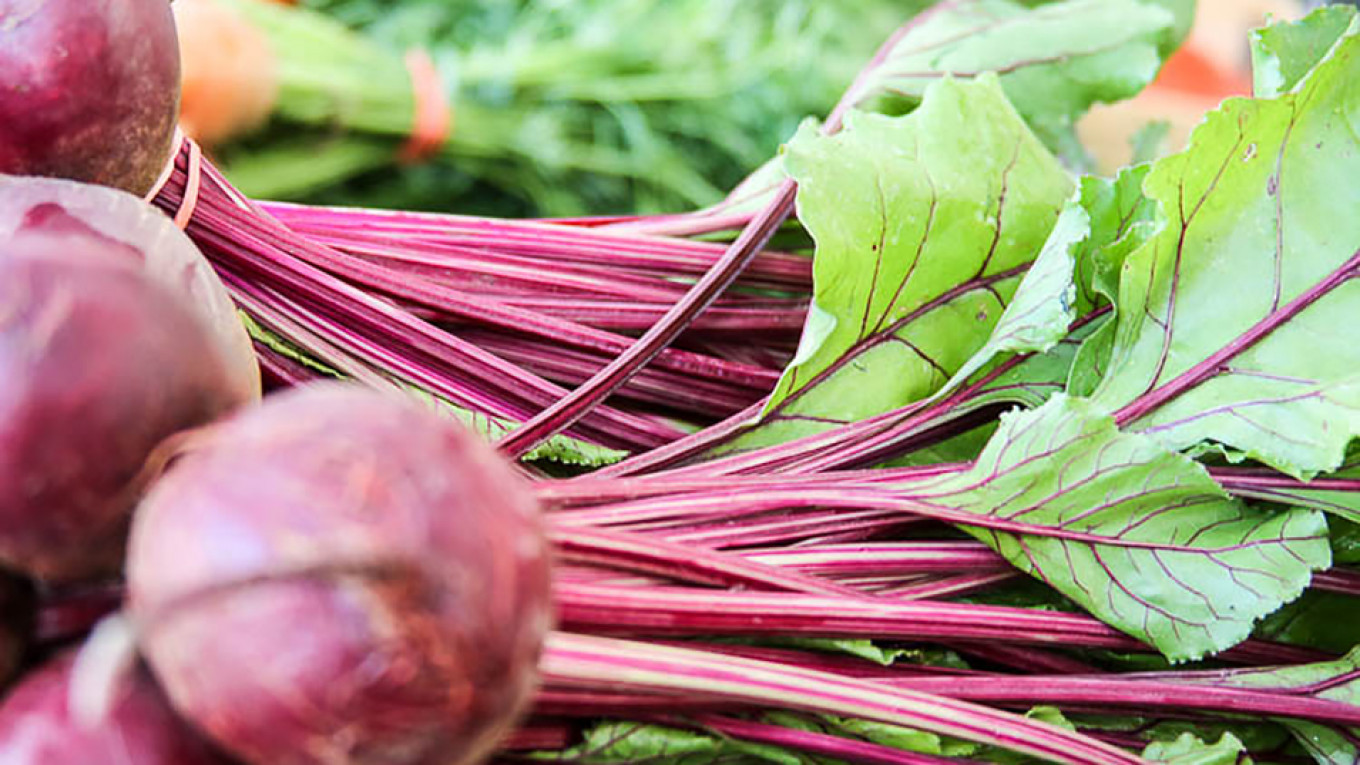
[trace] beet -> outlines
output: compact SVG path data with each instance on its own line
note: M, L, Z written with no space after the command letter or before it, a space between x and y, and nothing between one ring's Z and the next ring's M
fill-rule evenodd
M180 64L173 17L169 0L0 0L0 172L19 175L56 176L121 188L140 195L149 190L170 158L179 98Z
M64 180L0 175L0 253L54 254L63 257L85 256L108 265L121 263L146 275L183 300L210 332L212 342L226 362L232 388L242 397L255 398L261 391L260 373L251 341L223 284L194 243L158 210L130 194L100 186Z
M68 258L51 251L42 257L0 250L0 564L39 578L62 581L116 573L121 562L130 511L141 495L148 456L171 434L206 423L242 403L206 331L179 298L136 271L117 265L104 265L89 253L97 244L87 237L74 237Z
M178 710L234 755L256 765L457 765L485 757L530 698L538 653L551 620L548 549L532 493L510 464L459 423L417 400L336 382L288 390L216 427L170 467L136 512L128 559L129 613L141 632L140 648Z
M214 753L198 734L177 719L144 667L121 679L110 713L96 724L87 727L73 720L68 703L75 653L67 651L27 676L0 705L0 762L11 765L226 765L226 759Z

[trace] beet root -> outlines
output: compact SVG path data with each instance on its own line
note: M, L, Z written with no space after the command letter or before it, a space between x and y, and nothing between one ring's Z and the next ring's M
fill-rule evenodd
M68 258L87 257L96 264L126 266L141 273L180 298L209 331L214 345L225 361L233 388L242 398L258 398L262 382L252 343L223 284L196 245L159 210L126 192L89 184L50 178L0 176L0 253L23 253Z
M231 386L219 355L212 352L208 333L176 297L134 270L116 266L102 267L85 254L70 259L9 254L0 245L0 564L42 579L67 581L116 573L120 567L130 512L143 492L148 458L168 436L209 422L242 402ZM83 254L91 242L82 239L74 243Z
M226 760L212 751L206 742L175 716L161 693L143 667L123 678L108 716L89 727L81 724L71 715L69 704L71 680L75 654L68 651L27 676L0 705L0 763L14 765L226 765Z
M179 52L171 8L168 0L0 0L0 172L17 175L56 176L119 188L141 195L149 190L170 158L179 101Z
M530 699L541 642L551 622L548 548L532 494L513 468L473 433L417 400L334 383L285 391L215 428L167 471L137 510L128 558L129 613L139 630L141 650L177 709L231 754L256 765L459 765L485 757Z

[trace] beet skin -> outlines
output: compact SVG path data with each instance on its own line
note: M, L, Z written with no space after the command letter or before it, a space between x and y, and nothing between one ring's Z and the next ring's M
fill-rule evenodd
M227 751L253 765L460 765L485 758L530 698L542 640L551 623L548 548L531 491L509 463L450 417L415 399L331 382L280 393L215 428L164 475L136 512L128 556L129 612L140 631L141 649L176 708Z
M177 296L205 324L226 363L232 383L244 399L259 398L261 387L260 373L251 340L224 285L195 244L160 211L132 194L102 186L52 178L0 176L0 254L26 253L37 256L52 255L65 258L87 256L95 264L122 265L139 272Z
M163 696L143 667L121 680L109 715L89 728L73 720L68 703L75 653L67 652L27 676L0 705L0 763L12 765L228 765L225 759L212 752L206 743L174 715Z
M178 44L169 0L0 0L0 173L64 177L123 189L140 195L148 192L170 157L179 101L180 73Z
M119 571L130 512L140 497L148 457L169 435L207 423L242 402L206 330L179 298L138 272L119 265L100 266L87 252L97 242L78 236L71 240L73 257L32 257L9 252L0 243L0 565L43 579L67 581L113 574Z

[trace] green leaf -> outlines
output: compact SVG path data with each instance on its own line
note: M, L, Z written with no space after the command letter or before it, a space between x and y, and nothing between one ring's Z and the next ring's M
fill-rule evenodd
M1075 315L1076 291L1073 283L1075 267L1074 251L1090 234L1090 216L1080 205L1070 203L1062 211L1039 254L1022 279L1014 295L982 347L960 367L936 395L954 389L1002 354L1018 352L1048 352L1066 337Z
M1150 761L1172 763L1176 765L1249 765L1251 759L1244 756L1246 749L1243 743L1233 735L1225 732L1218 741L1212 744L1206 743L1192 733L1185 732L1172 742L1153 742L1144 749L1142 756Z
M1193 685L1209 685L1277 692L1283 694L1322 699L1360 706L1360 649L1354 649L1343 658L1333 661L1260 669L1247 669L1202 675L1167 675L1167 681ZM1322 765L1351 765L1360 760L1360 727L1346 730L1296 719L1280 719L1280 723L1289 729L1299 743Z
M1353 595L1309 590L1302 597L1263 620L1255 632L1257 636L1279 642L1313 648L1332 653L1343 653L1360 644L1360 620L1355 618L1357 600Z
M1188 35L1194 23L1197 0L1145 0L1147 3L1161 7L1171 12L1174 18L1174 22L1163 35L1159 43L1159 48L1164 56L1168 56L1177 49Z
M1244 488L1239 492L1242 496L1284 504L1319 509L1333 514L1334 525L1344 520L1360 523L1360 491L1324 488L1321 484L1302 483L1290 481L1279 485ZM1320 477L1354 480L1360 480L1360 463L1354 455L1340 469L1325 474ZM1338 541L1338 532L1334 526L1333 533L1334 542ZM1360 562L1359 558L1345 562Z
M1140 185L1149 167L1141 166L1123 170L1116 179L1082 178L1078 195L1067 202L1038 259L1028 272L987 343L964 367L971 373L1006 352L1038 352L998 376L952 413L962 415L983 407L1010 401L1034 409L1066 386L1069 392L1088 392L1097 385L1109 351L1113 325L1108 316L1089 316L1097 307L1106 308L1117 293L1118 273L1126 254L1148 238L1152 231L1156 207L1141 194ZM1068 326L1075 315L1087 316L1087 322L1069 332ZM960 382L965 375L956 374L950 385Z
M1066 205L1033 265L1029 268L986 343L940 388L922 404L939 400L969 382L974 385L965 401L949 407L942 413L951 418L963 417L986 407L1008 402L1036 408L1064 386L1078 344L1099 323L1070 331L1077 307L1084 307L1073 285L1076 256L1091 236L1088 212L1074 199ZM987 424L919 449L892 463L904 465L973 460L993 433L994 423ZM996 368L1015 354L1027 355L1008 369Z
M583 743L564 751L530 753L527 758L538 761L578 763L582 765L624 765L630 763L646 762L650 765L705 765L727 759L743 762L762 762L777 765L807 765L808 758L778 747L736 741L709 733L627 721L608 721L593 726L585 731Z
M945 649L895 648L879 645L868 639L795 637L780 638L771 637L752 641L758 645L776 646L850 655L884 666L891 666L897 663L951 667L967 669L968 664L953 651Z
M1047 352L1030 354L1014 360L1019 362L1004 370L983 368L975 377L984 378L971 381L974 387L964 401L944 408L941 414L951 420L967 416L982 409L1004 404L1016 404L1028 408L1039 408L1054 395L1063 391L1078 350L1089 336L1103 326L1105 317L1098 317L1093 321L1074 330ZM996 422L992 421L969 431L914 451L890 463L897 466L953 462L969 462L977 458L996 430ZM1023 290L1017 291L1017 303Z
M1276 753L1291 742L1292 736L1286 728L1273 722L1255 720L1231 721L1199 720L1167 720L1149 726L1144 720L1132 730L1149 742L1161 742L1164 746L1173 744L1186 734L1191 734L1201 741L1221 740L1225 735L1229 735L1241 742L1248 751L1262 751Z
M1107 323L1102 316L1074 330L1056 346L1045 353L1028 356L1017 365L995 377L970 398L965 406L967 410L1002 403L1014 403L1029 408L1038 408L1055 394L1063 391L1078 351L1089 337Z
M784 163L799 183L799 217L817 241L814 298L799 350L769 400L762 427L742 442L751 446L775 443L875 415L927 397L942 386L987 340L1028 267L1046 239L1072 182L1017 116L991 75L974 82L946 80L933 85L921 108L902 118L852 113L845 131L828 139L805 129L790 145Z
M949 463L970 462L978 456L995 430L995 422L990 422L974 429L916 449L904 455L884 463L883 467L898 467L927 465Z
M1070 357L1060 352L1051 357L1046 354L1068 339L1070 325L1075 317L1074 250L1089 234L1087 212L1077 204L1067 204L1034 263L1025 274L985 344L956 371L951 378L926 401L936 401L973 379L995 371L996 362L1016 353L1034 353L1035 357L1010 370L1000 372L975 392L966 402L949 408L945 414L958 418L984 407L1008 401L1037 406L1059 389L1066 371L1052 365L1070 363ZM921 464L925 461L967 461L975 458L991 435L992 427L985 425L910 454L898 464Z
M940 4L894 46L887 61L860 84L859 103L884 93L920 97L930 85L945 76L970 77L986 72L999 72L1006 94L1044 142L1066 155L1078 150L1072 131L1076 118L1096 102L1113 102L1133 96L1153 80L1162 63L1160 48L1174 37L1179 18L1158 3L1129 0L1069 0L1031 8L1009 0L967 0ZM1160 4L1185 5L1164 0Z
M1169 448L1179 450L1210 441L1299 477L1337 468L1360 427L1360 343L1354 343L1352 324L1360 303L1360 281L1351 278L1360 264L1360 129L1360 37L1350 33L1295 91L1273 100L1230 99L1194 132L1188 151L1156 162L1143 184L1145 193L1161 206L1162 228L1124 260L1117 302L1119 308L1109 367L1092 398L1131 428L1151 435Z
M970 470L913 490L913 497L993 518L1044 526L1069 536L1018 535L976 527L966 529L1021 569L1067 596L1101 620L1152 645L1173 660L1195 659L1227 648L1247 637L1256 621L1299 595L1308 583L1311 571L1331 564L1323 515L1299 508L1276 513L1257 510L1229 497L1199 464L1143 435L1119 432L1111 418L1086 401L1059 394L1038 410L1015 412L1002 417L1000 429Z
M1116 303L1120 271L1128 254L1147 240L1155 231L1156 205L1144 196L1141 187L1150 166L1140 165L1122 170L1114 179L1082 178L1080 202L1090 217L1092 231L1077 255L1078 309L1085 312L1099 306L1110 305L1115 315L1119 311ZM1087 395L1097 387L1109 362L1116 324L1108 319L1082 343L1067 381L1068 391L1074 395Z
M901 750L939 756L974 756L982 747L973 743L944 737L931 732L859 719L823 716L819 718L823 723L820 729L850 738L863 740Z
M1276 97L1293 89L1311 69L1315 67L1355 20L1356 10L1351 7L1336 5L1319 8L1297 22L1280 22L1253 31L1250 36L1255 96L1265 98Z
M1334 563L1338 565L1351 565L1360 564L1360 523L1342 518L1332 518L1329 523L1331 543L1333 550Z
M1142 186L1151 165L1137 165L1123 169L1112 179L1087 176L1082 178L1079 199L1091 222L1091 232L1075 255L1078 265L1078 309L1084 312L1103 304L1112 303L1117 297L1119 273L1128 254L1148 240L1156 231L1157 206L1143 194Z
M921 730L854 718L846 718L824 715L810 718L784 713L774 713L766 716L767 721L799 729L834 734L847 738L861 740L905 751L944 757L966 757L999 765L1018 765L1034 762L1033 758L996 747L982 745ZM1075 727L1057 708L1040 706L1025 712L1026 717L1075 732Z
M524 455L522 459L527 462L544 461L577 467L594 468L616 463L627 456L626 452L586 442L567 436L557 435ZM482 434L488 441L495 442L516 426L504 420L458 407L419 388L408 386L407 390L436 402L438 407L458 419L466 426Z
M237 314L251 339L279 354L308 368L321 375L329 377L342 377L339 372L265 327L257 321L247 311L238 311Z

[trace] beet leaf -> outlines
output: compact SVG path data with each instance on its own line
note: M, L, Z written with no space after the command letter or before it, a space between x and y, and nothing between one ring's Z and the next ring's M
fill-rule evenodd
M1326 525L1320 513L1301 509L1279 512L1256 511L1233 499L1193 460L1165 449L1146 436L1120 432L1110 418L1088 402L1058 394L1040 409L1004 415L1000 429L968 473L943 478L935 489L916 489L916 495L983 515L1109 537L1112 545L974 529L973 533L1021 569L1073 599L1103 621L1153 645L1172 659L1195 659L1226 648L1247 637L1254 622L1300 595L1312 571L1331 564Z
M1353 84L1360 75L1360 39L1354 27L1292 92L1270 99L1230 99L1195 131L1189 151L1156 162L1144 183L1144 191L1161 206L1161 230L1124 259L1119 282L1117 315L1110 360L1092 400L1116 414L1119 423L1179 450L1210 441L1293 475L1305 476L1339 467L1351 440L1360 432L1360 354L1349 329L1360 293L1360 219L1353 214L1360 202L1360 140L1355 132L1360 106Z
M1032 8L1011 0L967 0L936 6L941 9L899 42L887 64L862 83L863 89L919 98L930 85L946 74L967 78L986 72L998 72L1007 95L1045 143L1065 156L1077 159L1082 155L1072 130L1076 118L1095 102L1112 102L1133 96L1150 83L1162 64L1159 49L1176 33L1177 15L1156 3L1131 0L1066 0Z
M1303 698L1322 699L1360 706L1360 648L1337 660L1303 665L1198 673L1168 673L1162 676L1169 682L1197 685L1265 690L1291 694ZM1336 728L1305 720L1281 719L1283 723L1319 763L1354 763L1360 756L1360 728Z
M992 77L971 83L947 80L936 85L916 112L901 119L853 113L846 129L835 137L819 137L806 129L790 145L785 163L799 184L799 218L818 242L814 266L815 294L799 352L766 404L764 434L747 436L746 444L784 440L878 414L930 395L950 379L987 340L1071 190L1071 180L1015 113Z

